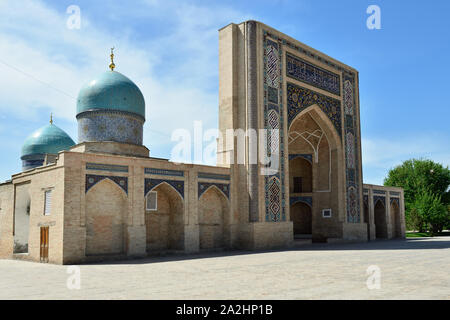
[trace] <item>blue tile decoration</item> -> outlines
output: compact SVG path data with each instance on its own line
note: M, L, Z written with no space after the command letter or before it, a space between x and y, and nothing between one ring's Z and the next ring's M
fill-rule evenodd
M385 196L374 196L373 199L374 208L376 204L378 201L382 201L381 202L385 207L386 205L386 200Z
M360 190L360 180L359 173L360 165L358 147L358 140L356 135L357 131L356 116L356 108L352 107L356 105L354 92L356 92L355 87L355 81L354 76L344 74L343 80L344 82L344 98L343 96L345 119L346 123L344 127L344 143L346 174L347 206L347 222L352 223L361 223Z
M312 164L312 154L289 154L289 160L293 160L300 157L301 158L305 159L306 160Z
M272 40L268 38L268 31L263 31L263 58L264 92L264 128L269 130L269 134L267 140L267 152L270 157L274 151L278 149L279 157L279 169L277 173L264 177L265 191L265 221L269 222L286 221L286 195L285 186L284 133L285 124L284 121L284 115L282 83L283 79L282 72L282 57L281 42ZM273 129L279 129L279 137L278 141L272 141L270 133Z
M289 89L287 93L288 126L300 110L297 109L305 108L315 103L310 101L316 99L321 103L321 108L328 116L333 123L337 131L343 140L344 150L348 151L345 162L346 168L347 213L347 221L351 223L360 223L360 193L359 191L362 186L360 179L361 162L359 158L359 151L358 146L359 136L359 131L357 123L357 107L356 100L357 98L355 85L357 76L353 69L338 65L334 62L325 58L321 57L307 47L295 44L287 40L281 38L267 31L263 31L264 37L264 54L266 49L271 43L282 44L287 47L294 50L300 54L305 55L319 62L330 66L337 74L341 74L344 88L344 97L343 95L344 106L345 126L342 122L341 117L341 106L340 101L332 98L322 99L320 95L310 90L310 94L303 92L306 102L298 103L299 97L297 94L297 105L294 104L296 96L292 96L292 93L297 93L291 91L291 96L289 99ZM267 86L271 84L266 80L267 74L267 59L265 54L263 67L265 68L264 76L265 104L267 110ZM280 103L280 119L284 118L281 115L283 108ZM265 123L267 123L267 113L264 114ZM266 176L266 190L268 189L267 184L269 180ZM280 89L279 100L282 101L281 95L282 91ZM268 201L266 192L266 210ZM344 126L344 133L340 130ZM284 167L282 163L282 172L284 172ZM268 216L266 211L266 221ZM269 36L272 40L268 40ZM282 79L282 75L278 78ZM281 54L281 47L279 51Z
M163 169L153 168L145 168L144 171L145 174L163 175L166 176L176 176L183 177L184 175L184 171L174 170Z
M366 205L368 205L368 195L363 195L363 200Z
M154 188L160 184L164 182L168 184L174 188L180 195L184 200L184 181L182 180L178 180L158 179L152 179L146 178L145 181L145 195Z
M91 111L82 113L77 115L78 125L78 132L79 142L110 141L133 144L138 145L142 145L143 139L143 120L138 117L125 112L114 110L104 110L100 111Z
M400 192L390 191L389 194L392 195L396 196L400 196Z
M275 104L278 104L278 90L274 88L270 87L268 87L268 101Z
M286 75L291 78L311 85L337 95L340 95L340 79L339 75L326 70L322 68L316 66L298 57L296 57L290 54L286 54Z
M373 190L373 194L384 195L386 194L386 191L382 190Z
M328 117L331 121L336 129L337 133L341 136L341 102L338 100L316 92L296 85L288 82L287 87L288 126L290 126L292 122L299 113L312 105L317 104Z
M42 166L44 163L44 159L37 159L33 160L22 160L22 170L25 171L34 168ZM44 158L45 158L45 155L41 157Z
M222 174L209 173L205 173L199 172L198 174L198 178L201 179L206 179L223 180L230 180L230 175Z
M302 202L308 204L311 208L312 206L312 197L302 196L296 196L294 197L290 197L290 205L292 205L298 202Z
M399 204L399 198L390 198L390 202L391 206L394 202L396 202L398 206Z
M128 172L128 166L116 165L105 164L93 163L86 163L86 170L106 171L117 172Z
M125 191L126 194L128 194L128 178L126 177L109 176L88 174L87 176L86 174L85 188L85 192L87 193L89 189L99 182L105 179L109 179L115 183L121 188Z
M230 185L228 184L214 183L202 182L198 182L198 198L200 198L203 193L207 191L206 190L212 186L214 186L216 187L224 193L229 200L229 193Z

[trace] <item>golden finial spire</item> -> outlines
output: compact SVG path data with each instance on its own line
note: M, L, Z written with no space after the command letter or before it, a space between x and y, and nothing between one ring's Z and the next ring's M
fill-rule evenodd
M50 119L50 124L53 124L53 121L52 114L51 112Z
M113 50L116 48L112 47L114 48L111 48L111 53L110 58L111 56L111 65L110 63L109 68L112 70L110 71L114 71L115 65L113 59L114 59L114 55Z

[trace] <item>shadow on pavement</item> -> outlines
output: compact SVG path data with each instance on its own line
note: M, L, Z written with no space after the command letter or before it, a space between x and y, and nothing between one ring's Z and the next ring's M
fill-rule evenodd
M202 259L209 259L245 255L250 255L268 253L287 252L298 251L296 252L309 251L332 251L345 250L349 251L386 250L411 250L446 249L450 249L450 238L446 237L437 237L433 238L416 238L385 240L377 240L368 242L350 243L335 243L331 244L323 243L317 243L306 245L296 245L295 242L293 247L280 249L251 251L243 250L231 250L212 252L205 252L192 254L168 253L164 255L139 258L140 259L113 261L93 262L85 264L94 265L112 265L135 264L144 264L181 261L185 260Z

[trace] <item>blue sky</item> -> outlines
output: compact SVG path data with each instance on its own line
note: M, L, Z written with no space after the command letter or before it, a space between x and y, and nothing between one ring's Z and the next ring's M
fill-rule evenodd
M109 48L115 45L117 71L124 73L139 85L145 96L147 107L144 141L152 156L168 158L174 144L171 140L172 131L178 128L193 129L193 120L202 121L204 129L217 127L218 95L218 29L230 23L253 19L263 22L359 70L360 79L361 126L363 150L363 175L365 183L381 184L389 169L412 157L426 157L450 165L450 101L447 97L450 71L450 28L448 24L450 1L404 1L326 0L192 1L150 0L128 1L27 1L1 0L0 5L0 147L3 152L0 158L0 181L9 179L10 175L20 171L20 152L22 143L28 135L48 122L50 112L54 113L54 122L76 140L75 99L82 84L105 70L109 62ZM366 28L367 8L371 3L381 7L381 30L370 30ZM65 12L71 4L81 8L81 29L70 29L65 26L69 15Z

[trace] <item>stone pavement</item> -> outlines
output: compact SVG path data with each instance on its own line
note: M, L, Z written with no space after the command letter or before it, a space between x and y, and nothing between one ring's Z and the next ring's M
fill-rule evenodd
M69 266L60 266L22 261L0 260L0 299L450 299L450 237L438 237L351 244L315 244L282 251L256 252L239 251L185 256L152 258L109 263L80 265L81 282L80 289L68 289L67 282L71 274L67 273ZM380 288L369 290L366 283L368 278L367 270L368 266L378 266L380 273Z

